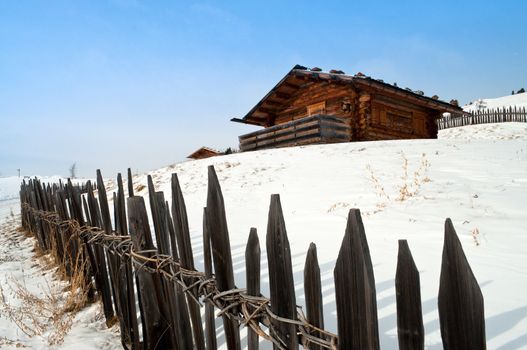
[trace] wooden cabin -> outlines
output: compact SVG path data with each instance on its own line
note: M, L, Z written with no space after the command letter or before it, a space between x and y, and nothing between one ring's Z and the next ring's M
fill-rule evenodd
M350 76L341 71L332 70L327 73L317 68L310 69L297 65L241 119L233 117L232 121L261 126L262 130L239 136L241 151L309 144L358 141L428 138L437 138L438 129L436 121L446 112L457 114L462 113L462 109L456 105L439 100L437 96L427 97L420 91L400 88L366 76L360 73Z
M221 155L224 154L220 152L210 148L203 146L188 156L187 157L187 158L196 160L199 159L203 159L215 156Z

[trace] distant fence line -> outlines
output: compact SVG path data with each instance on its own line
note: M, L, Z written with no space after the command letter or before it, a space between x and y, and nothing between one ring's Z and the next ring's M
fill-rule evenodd
M203 218L203 243L204 273L195 269L185 204L177 176L172 174L172 209L162 193L155 191L151 176L147 179L156 246L153 241L144 198L134 195L131 173L128 169L128 197L126 201L121 174L117 178L117 193L113 193L114 225L112 221L106 191L101 173L97 172L97 198L90 181L85 185L86 195L81 195L82 187L44 184L35 179L23 183L20 191L23 228L33 234L43 250L52 252L69 275L80 265L92 289L100 295L107 323L119 320L123 348L136 350L171 349L217 349L214 309L223 320L226 347L230 350L239 350L241 346L239 326L248 327L248 350L258 350L258 336L272 342L274 349L298 349L299 345L307 349L380 349L376 292L373 267L359 209L350 209L345 233L334 271L338 335L324 330L323 306L320 273L315 244L310 244L304 269L305 313L297 306L296 301L290 250L279 195L272 195L268 219L266 245L269 274L270 299L260 294L260 246L256 229L251 227L245 254L247 288L237 288L234 279L231 251L222 192L214 168L210 166L208 172L208 193ZM485 349L485 326L482 294L465 256L451 221L446 220L438 305L442 339L445 349ZM419 274L406 240L400 240L395 280L399 349L423 349L425 336L422 317ZM205 306L205 324L203 328L200 307Z
M527 122L527 111L525 107L519 108L515 106L515 107L480 110L472 113L466 112L458 116L453 115L448 118L439 119L437 123L439 130L456 127L481 124L509 122Z

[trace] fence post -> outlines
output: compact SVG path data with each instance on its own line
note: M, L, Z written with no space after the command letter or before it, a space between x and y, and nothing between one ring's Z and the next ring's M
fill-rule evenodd
M271 201L268 218L266 242L269 274L271 309L273 313L281 317L295 320L297 319L296 302L290 248L288 239L279 196L278 194L271 195ZM272 331L281 341L284 345L286 349L298 349L298 342L295 325L278 321L271 319L271 327ZM275 344L274 349L279 349Z
M339 350L360 350L364 349L379 350L379 344L377 310L376 293L373 269L360 212L358 209L350 209L345 235L339 252L334 273L337 311Z
M108 251L107 253L108 259L108 266L109 276L114 304L115 313L119 320L121 327L123 323L123 316L120 297L119 272L119 258L114 254ZM106 234L110 235L113 234L112 229L112 225L107 195L101 171L99 169L96 171L98 198L99 198L100 212L98 212L102 226ZM120 336L125 337L127 333L124 333Z
M131 260L129 256L124 255L119 257L119 280L120 288L123 290L121 307L126 321L128 335L131 342L131 348L134 350L139 350L141 346L140 342L139 335L135 295L133 273ZM123 235L128 235L128 230L124 189L122 178L120 172L117 177L118 189L117 198L119 218L119 224L116 224L118 234Z
M158 254L165 256L170 256L170 239L168 222L165 198L163 192L156 192L150 177L149 182L149 192L151 193L152 199L150 204L152 213L152 217L154 221L155 233ZM177 333L178 322L176 315L179 310L176 307L177 303L175 289L172 281L161 278L161 284L164 294L164 302L168 305L168 309L161 309L161 312L164 318L170 321L170 329L166 331L171 333L172 340L176 347L176 349L180 349L180 338ZM171 273L171 269L170 266L165 266L161 269L167 273Z
M395 281L397 309L397 322L399 346L399 350L405 350L424 349L424 329L423 324L419 274L406 240L399 240L398 260Z
M193 350L193 340L191 324L185 294L183 291L182 286L178 283L174 283L175 289L175 307L177 311L175 315L175 321L177 326L176 333L179 340L179 350ZM170 236L171 250L172 257L174 261L180 262L176 240L176 235L173 221L171 216L168 202L166 202L165 206L168 228ZM177 273L180 271L178 267L176 267L174 272Z
M213 257L214 268L216 275L217 286L219 291L226 291L235 288L234 279L231 250L223 197L218 179L213 166L208 166L208 173L207 208L207 220L211 229L210 233ZM225 316L222 316L223 320L227 347L230 350L240 350L241 346L238 326L238 322Z
M145 350L164 349L171 349L175 347L172 343L170 334L167 330L169 325L163 314L162 309L166 308L163 298L163 292L161 284L161 278L159 274L146 271L142 269L137 269L138 288L140 291L140 304L142 304L142 310L145 324L143 337ZM129 227L130 233L135 251L143 255L148 258L154 255L155 247L153 244L145 203L143 197L134 196L127 199ZM138 264L155 269L156 265L146 261L137 261Z
M189 269L195 269L190 236L186 208L182 192L179 183L177 176L174 172L171 179L172 193L172 217L174 224L176 236L182 267ZM200 310L200 306L193 300L191 296L187 295L187 302L190 314L190 319L192 323L192 327L194 340L194 346L199 350L205 350L205 344ZM198 293L197 287L190 289L196 298Z
M111 325L114 321L114 313L112 303L111 288L108 280L108 276L106 260L104 254L104 247L97 245L94 248L97 265L94 267L96 283L99 289L103 303L103 308L107 325ZM101 225L98 207L99 206L93 192L91 181L87 181L87 189L88 207L93 227L100 227Z
M207 209L206 206L203 210L203 245L204 267L205 277L208 279L212 278L213 272L212 267L211 244L210 230L207 218ZM205 309L205 337L207 350L217 350L217 341L215 327L214 305L210 301L206 300ZM249 350L251 350L250 345L250 333L249 336Z
M320 271L317 255L316 244L311 243L308 250L304 268L304 288L305 294L307 319L310 324L320 329L324 329L323 306ZM312 350L322 350L321 346L309 343L308 348ZM313 335L320 337L323 335L319 332L315 332Z
M469 265L450 218L445 221L445 232L438 301L440 325L444 349L486 349L484 310L484 302L480 288Z
M131 168L128 168L127 171L127 179L128 195L129 197L133 197L134 195L133 183L133 179L132 175Z
M256 228L251 228L245 252L246 272L247 294L253 296L260 296L260 271L261 253L259 241ZM249 327L248 330L248 350L259 350L258 334ZM256 310L249 309L250 314Z

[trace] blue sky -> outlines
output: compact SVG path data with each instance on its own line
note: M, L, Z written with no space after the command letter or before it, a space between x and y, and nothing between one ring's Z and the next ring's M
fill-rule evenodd
M525 1L297 1L235 1L213 2L171 1L37 1L1 0L0 5L0 176L14 175L19 167L23 174L67 175L69 166L75 161L80 175L93 176L98 167L109 177L129 167L141 172L180 161L202 144L217 148L237 147L237 135L252 131L252 127L229 122L229 118L242 116L295 64L341 69L352 74L359 72L449 100L455 97L463 103L482 97L502 96L527 85L527 30L524 24L527 5Z

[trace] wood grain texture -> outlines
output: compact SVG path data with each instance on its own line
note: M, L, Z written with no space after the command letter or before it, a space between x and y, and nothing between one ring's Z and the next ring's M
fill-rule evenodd
M359 209L350 209L345 235L339 253L334 271L339 343L339 349L344 350L351 349L355 350L370 349L375 350L379 349L379 342L377 312L376 293L372 264Z
M204 271L206 278L212 278L213 274L212 264L210 228L208 223L207 216L207 210L205 207L203 210L203 244L204 266ZM216 350L217 348L216 328L215 323L214 306L211 302L206 302L205 307L205 332L206 346L207 350Z
M245 252L247 294L253 296L260 296L260 273L261 253L259 241L256 228L251 228ZM248 331L248 350L259 350L259 345L258 334L249 328ZM250 309L249 312L254 312L255 310Z
M176 328L176 333L178 337L178 345L180 350L189 350L193 349L193 338L190 318L185 294L182 289L181 285L174 282L175 296L174 304L176 309L175 320ZM167 224L170 237L172 258L176 261L180 261L179 258L174 224L171 216L168 201L165 205ZM174 272L177 273L180 268L175 268Z
M323 306L320 270L317 255L316 244L311 243L308 250L304 268L304 280L305 302L307 319L310 324L320 329L324 329ZM308 349L317 350L322 350L323 348L317 345L310 344ZM313 334L318 337L322 337L318 331Z
M231 250L223 197L217 176L213 166L208 166L208 173L207 208L207 218L210 229L213 260L216 277L217 286L220 291L226 291L235 288ZM237 322L228 318L223 315L223 320L226 338L226 345L229 350L238 350L241 348L239 331Z
M486 349L484 302L482 293L465 255L451 220L447 219L445 223L445 232L438 301L440 325L444 349Z
M195 269L187 215L185 203L178 179L176 174L172 174L171 184L172 190L172 218L174 223L177 245L178 245L181 262L184 268ZM205 342L201 316L200 307L192 298L191 296L187 296L187 303L190 314L190 319L192 323L192 327L194 340L194 345L197 350L205 350ZM197 287L190 289L194 295L198 298Z
M424 349L424 329L422 316L422 312L419 274L406 240L398 240L399 248L395 281L397 312L397 322L399 349L404 350L413 350Z
M167 310L168 308L163 297L163 290L160 276L143 270L136 270L139 291L140 289L140 299L139 301L142 306L141 310L143 315L144 321L143 345L145 350L164 349L173 349L176 345L172 341L170 334L167 330L170 326L169 322L164 316L162 310ZM148 251L155 250L151 236L150 227L143 197L129 197L127 200L128 218L129 220L128 225L135 251L140 252L146 256L150 256L154 253Z
M269 282L271 306L271 310L278 316L294 320L297 319L296 301L292 268L290 248L288 239L279 196L277 193L271 196L271 201L268 218L266 242L268 266L269 270ZM281 322L274 320L270 320L276 334L283 342L287 349L298 349L298 342L295 325ZM274 349L278 349L277 345L273 345Z

